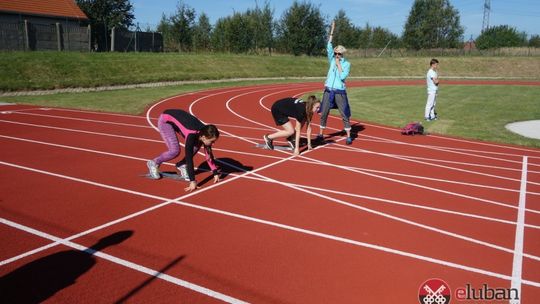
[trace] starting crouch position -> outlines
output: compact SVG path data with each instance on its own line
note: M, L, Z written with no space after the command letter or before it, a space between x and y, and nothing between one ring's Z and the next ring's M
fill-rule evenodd
M299 155L300 132L303 125L307 123L307 139L308 149L312 150L311 139L311 121L314 113L318 112L321 102L313 95L308 97L307 101L291 97L278 100L271 106L271 112L276 125L283 127L283 129L274 133L265 135L263 137L267 149L273 149L273 140L277 138L287 138L288 143L294 151L294 155ZM296 124L294 128L289 120L289 117L296 119ZM294 139L291 135L295 135Z
M190 192L198 188L194 170L193 157L203 145L204 148L206 160L213 173L215 184L220 180L218 170L215 164L212 152L212 145L219 137L219 132L216 126L212 125L205 125L197 118L185 111L177 109L168 109L161 114L158 121L158 129L168 149L157 157L147 162L150 175L153 179L160 179L161 175L159 171L160 164L175 158L180 154L180 148L178 139L176 133L179 133L185 140L185 165L181 162L177 163L177 168L182 176L189 181L189 186L183 190Z

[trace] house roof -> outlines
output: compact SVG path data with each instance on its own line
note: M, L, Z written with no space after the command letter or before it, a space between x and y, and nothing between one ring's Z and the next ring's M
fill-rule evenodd
M34 15L55 16L72 18L83 19L89 19L73 0L0 0L0 11L23 14Z

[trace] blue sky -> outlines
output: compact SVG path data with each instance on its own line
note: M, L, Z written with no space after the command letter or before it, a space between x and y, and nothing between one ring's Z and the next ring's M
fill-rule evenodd
M413 0L347 0L337 1L327 0L323 1L317 0L310 0L312 4L319 6L322 13L329 19L333 18L340 9L344 9L347 15L356 26L364 26L367 22L372 26L381 26L388 29L397 35L401 35L405 23L412 6ZM540 34L540 0L491 0L490 26L506 24L510 25L529 34ZM256 0L183 0L183 3L196 10L197 16L203 12L207 14L212 24L218 19L232 14L236 12L242 12L255 7ZM175 13L179 0L130 0L134 7L136 20L144 30L148 26L153 27L157 26L163 13L167 16ZM479 36L482 27L484 0L450 0L451 4L460 12L461 22L465 29L465 40ZM274 10L274 18L278 20L291 5L292 1L276 0L269 0L270 5ZM265 0L258 0L259 5L263 4Z

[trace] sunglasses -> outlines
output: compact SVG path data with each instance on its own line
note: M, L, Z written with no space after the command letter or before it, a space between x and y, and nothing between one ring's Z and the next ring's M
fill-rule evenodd
M335 57L337 55L342 56L342 53L336 52L334 52Z

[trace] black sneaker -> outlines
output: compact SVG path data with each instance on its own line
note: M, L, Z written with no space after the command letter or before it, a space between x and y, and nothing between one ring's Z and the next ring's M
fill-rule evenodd
M268 135L264 135L263 138L266 146L264 147L270 150L273 150L274 148L273 144L273 140L269 138L268 139Z
M287 138L287 142L288 144L291 149L295 149L295 137L294 139L293 135L292 135Z

